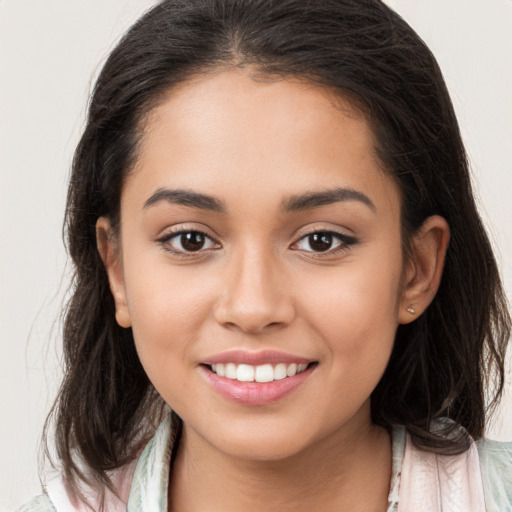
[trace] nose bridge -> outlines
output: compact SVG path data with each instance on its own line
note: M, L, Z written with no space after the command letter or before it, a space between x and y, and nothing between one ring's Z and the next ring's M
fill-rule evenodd
M289 293L282 281L283 277L278 258L271 247L249 240L238 250L234 251L227 266L227 273L226 284L218 310L217 319L224 324L235 325L245 332L258 332L268 327L289 324L294 314L292 301Z

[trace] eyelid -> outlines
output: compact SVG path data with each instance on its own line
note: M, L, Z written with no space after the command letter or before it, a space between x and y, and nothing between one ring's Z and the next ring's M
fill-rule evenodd
M303 252L313 257L319 258L331 256L340 252L348 250L350 246L357 244L360 241L355 237L344 232L333 228L319 227L309 227L303 232L290 247L291 249ZM340 245L328 250L321 252L313 251L309 251L301 249L293 249L297 244L309 236L318 233L323 233L331 235L339 241Z
M190 226L185 224L172 226L164 230L164 234L155 239L155 242L161 245L163 249L177 256L188 257L199 256L222 247L216 236L212 235L208 229L194 225ZM360 241L355 237L346 233L339 228L325 227L307 227L303 229L301 235L296 238L294 242L290 245L290 249L308 253L310 256L319 258L331 256L340 252L348 250L350 246L357 244ZM210 240L217 247L202 248L196 251L179 250L169 246L168 242L182 234L192 232L200 233ZM331 235L340 242L338 246L324 251L310 251L302 249L293 249L297 244L309 236L316 233L323 233Z
M207 252L221 248L221 244L208 230L201 227L182 225L172 226L164 230L164 234L158 236L155 240L155 242L161 245L163 249L177 256L185 257L204 256ZM192 232L201 233L216 245L217 247L202 249L195 251L184 251L175 249L167 243L185 233L190 233Z
M217 241L218 237L217 235L213 233L211 229L204 225L200 223L188 222L184 222L173 225L170 225L160 230L159 234L155 238L156 241L166 238L169 238L177 234L189 232L198 232L203 234L207 236L212 239Z
M350 243L354 243L358 242L357 237L352 234L350 234L351 230L344 228L340 226L326 225L320 225L316 224L313 226L309 225L301 228L296 231L296 241L304 238L309 235L317 233L327 233L332 234L350 242Z

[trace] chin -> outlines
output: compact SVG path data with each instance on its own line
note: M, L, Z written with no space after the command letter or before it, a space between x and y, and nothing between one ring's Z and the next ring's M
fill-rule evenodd
M202 433L198 432L202 438L202 442L206 442L213 449L235 459L257 461L275 462L299 455L305 452L328 434L316 428L314 422L309 421L309 429L305 420L299 421L276 421L268 421L269 418L257 419L253 418L252 421L243 420L238 422L233 421L229 422L229 429L224 425L214 425L210 423Z
M309 443L299 440L290 439L289 436L278 435L272 436L268 435L263 437L259 436L255 438L249 439L245 436L242 438L231 438L216 448L233 458L250 461L261 462L276 462L284 460L297 455L304 451Z

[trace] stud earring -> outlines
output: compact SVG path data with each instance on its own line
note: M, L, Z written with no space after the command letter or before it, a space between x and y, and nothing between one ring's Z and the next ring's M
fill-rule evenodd
M411 314L415 314L416 311L415 310L412 306L411 304L410 306L406 308L406 311L410 313Z

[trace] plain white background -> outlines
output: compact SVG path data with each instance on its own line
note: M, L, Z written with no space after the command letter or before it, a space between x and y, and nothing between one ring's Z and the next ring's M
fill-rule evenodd
M141 13L156 2L148 0L0 0L0 9L0 412L0 512L11 510L39 491L37 454L42 425L57 388L59 378L60 310L67 286L66 274L69 270L61 238L61 228L68 172L73 151L82 128L91 83L106 55L120 35ZM437 56L452 95L470 157L482 214L495 244L509 299L512 295L512 22L512 0L388 0L390 4L412 25ZM488 435L495 438L512 440L512 404L509 369L507 397Z

